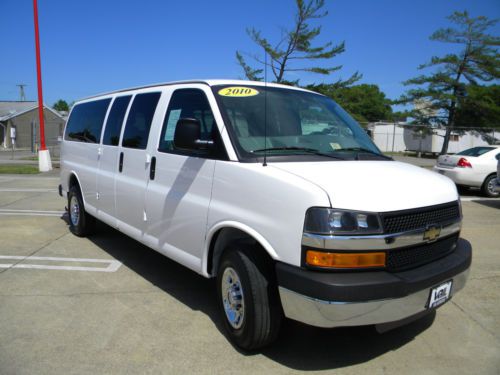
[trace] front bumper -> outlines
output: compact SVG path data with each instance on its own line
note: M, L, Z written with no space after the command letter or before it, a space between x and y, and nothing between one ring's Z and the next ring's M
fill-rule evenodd
M383 271L363 272L321 272L307 270L281 263L276 264L277 276L281 301L286 317L311 325L321 327L333 327L378 324L398 321L425 311L431 288L452 279L453 283L451 292L452 296L465 286L472 257L472 250L469 241L460 239L454 252L440 259L414 269L393 273Z

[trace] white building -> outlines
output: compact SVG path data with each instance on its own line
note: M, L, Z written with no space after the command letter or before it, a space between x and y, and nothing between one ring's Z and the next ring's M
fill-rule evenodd
M379 149L383 152L403 152L407 150L406 145L404 141L404 130L405 126L404 123L377 122L369 124L368 129L370 133L373 140Z
M404 142L408 151L413 151L425 153L440 153L443 145L446 129L432 129L431 133L425 132L421 132L415 127L407 126L404 130ZM448 148L448 153L453 154L472 147L489 145L490 144L500 142L500 131L490 131L486 130L482 131L472 130L458 130L451 133Z
M440 153L444 141L445 129L432 129L426 128L425 131L420 131L421 127L409 125L405 123L376 122L368 125L369 132L373 140L379 149L383 152L399 152L410 151L435 154ZM448 151L448 153L456 153L468 148L496 143L500 143L500 130L495 131L487 129L479 131L477 130L457 130L451 133Z

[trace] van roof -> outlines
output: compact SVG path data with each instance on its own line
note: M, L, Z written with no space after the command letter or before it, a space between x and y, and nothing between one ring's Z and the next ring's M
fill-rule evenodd
M197 80L184 80L161 83L158 83L116 90L108 92L102 93L79 99L76 102L113 94L130 91L154 87L169 86L174 85L191 84L195 83L200 84L205 84L209 86L226 85L247 85L262 86L283 88L314 93L312 91L301 88L285 85L274 83L267 83L260 81L239 80L219 79L201 79Z

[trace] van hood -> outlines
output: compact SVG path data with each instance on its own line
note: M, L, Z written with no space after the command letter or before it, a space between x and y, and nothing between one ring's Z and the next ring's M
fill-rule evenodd
M336 208L380 212L394 211L428 206L450 202L459 199L455 184L448 178L431 171L405 163L393 161L326 161L319 162L269 163L269 166L285 171L307 180L323 189L328 194L332 207Z

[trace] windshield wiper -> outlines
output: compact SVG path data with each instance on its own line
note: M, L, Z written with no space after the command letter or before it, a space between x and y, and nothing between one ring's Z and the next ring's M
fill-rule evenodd
M253 153L257 152L274 151L299 151L304 152L310 154L332 158L340 160L345 160L345 159L339 156L321 152L319 150L311 148L300 147L294 146L287 146L285 147L277 147L267 148L252 150L249 152Z
M356 155L358 158L359 153L367 153L375 155L388 160L393 160L392 157L387 156L381 153L376 152L366 148L360 147L351 147L347 148L343 148L335 150L338 152L343 151L358 151L357 155Z

